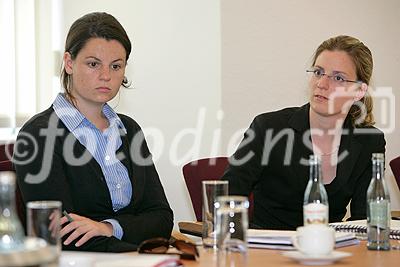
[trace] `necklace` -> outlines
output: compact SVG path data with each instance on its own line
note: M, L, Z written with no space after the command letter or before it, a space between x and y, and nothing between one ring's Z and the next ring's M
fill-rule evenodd
M335 146L335 148L329 152L325 153L322 153L319 147L313 144L313 149L314 153L322 157L330 156L334 154L337 154L338 150L339 150L339 146Z
M335 149L328 153L317 153L318 155L323 156L329 156L338 152L338 148Z

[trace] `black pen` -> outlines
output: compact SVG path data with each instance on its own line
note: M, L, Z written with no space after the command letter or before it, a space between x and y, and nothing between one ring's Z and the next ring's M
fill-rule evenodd
M73 222L73 218L68 214L66 210L64 210L63 213L64 217L65 215L67 219L68 219L69 223Z

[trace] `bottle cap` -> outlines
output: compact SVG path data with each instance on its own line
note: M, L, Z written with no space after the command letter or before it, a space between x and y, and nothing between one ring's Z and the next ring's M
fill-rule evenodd
M16 181L15 172L9 171L3 171L1 172L0 173L0 184L7 185L15 185L15 179Z

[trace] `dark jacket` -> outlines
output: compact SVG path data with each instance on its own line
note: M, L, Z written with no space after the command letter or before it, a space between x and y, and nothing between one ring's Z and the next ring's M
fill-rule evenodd
M63 249L94 251L124 251L135 250L138 244L143 240L154 237L164 237L169 238L173 225L173 213L168 203L141 129L135 121L127 116L118 114L127 130L127 135L121 134L122 144L117 153L122 155L122 162L128 170L133 189L131 202L128 206L115 212L113 211L111 197L100 166L85 148L68 130L55 114L53 108L49 109L31 118L20 130L15 147L14 158L18 182L24 202L35 200L62 200L63 209L94 220L99 221L106 219L116 219L122 227L124 233L121 241L114 237L97 237L93 238L79 248L74 247L74 242L68 246L64 246ZM27 182L26 178L31 174L35 175L41 173L36 179L43 181L36 184ZM81 158L76 163L66 160L68 152L74 153L75 158ZM56 136L53 146L50 136ZM42 172L50 165L48 173ZM27 156L22 157L24 152L31 153ZM26 161L29 157L32 161ZM87 163L82 164L85 159Z
M304 193L309 177L308 157L313 153L310 135L309 110L310 106L307 104L301 107L287 108L279 111L261 114L256 117L247 131L241 144L230 160L230 164L222 178L229 181L229 194L249 195L252 191L254 194L254 217L252 223L257 227L273 229L294 229L298 226L303 225L303 203ZM366 219L366 192L372 176L372 168L371 159L372 153L385 153L385 142L383 133L374 127L362 128L353 128L349 117L344 121L338 156L338 161L336 177L331 183L325 185L328 194L329 204L329 218L331 222L341 221L346 213L346 207L350 201L351 219ZM237 160L250 158L242 163ZM251 141L251 136L255 136ZM341 161L340 157L345 157Z

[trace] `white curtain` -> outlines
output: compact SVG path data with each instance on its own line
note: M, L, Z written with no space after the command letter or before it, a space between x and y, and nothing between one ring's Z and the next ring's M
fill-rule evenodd
M47 0L0 0L0 57L1 61L0 68L1 79L0 112L0 136L6 132L13 133L28 119L33 115L48 106L60 86L58 81L60 56L60 44L59 40L61 20L59 9L59 1Z

